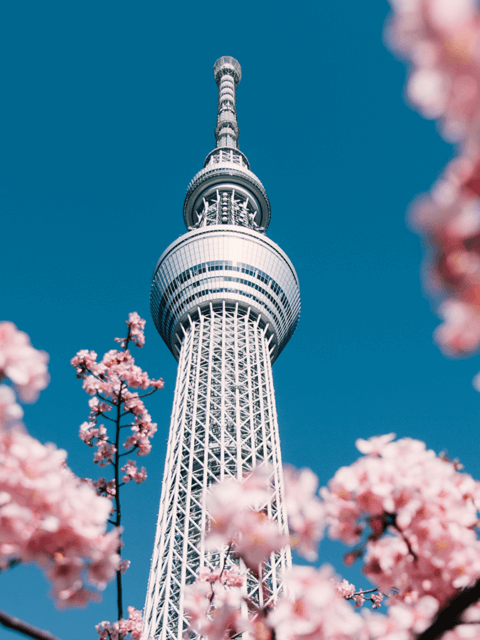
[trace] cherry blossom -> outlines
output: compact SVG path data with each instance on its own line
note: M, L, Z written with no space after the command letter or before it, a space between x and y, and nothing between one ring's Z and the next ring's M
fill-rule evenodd
M288 522L290 533L290 544L299 554L311 561L316 560L318 544L323 534L325 519L323 506L316 495L318 484L318 477L309 469L296 470L287 465L284 469L285 487L285 504L288 516Z
M343 540L347 544L361 544L353 550L353 558L364 557L364 573L384 593L396 592L394 600L407 602L413 596L417 599L427 595L435 597L442 607L460 588L473 584L480 575L480 543L474 528L478 521L480 502L480 485L467 474L458 472L455 464L427 449L422 442L407 438L394 442L391 435L358 442L359 449L369 453L351 465L340 469L321 494L324 500L330 537Z
M158 389L163 388L163 380L149 378L148 374L135 364L134 358L128 350L129 341L133 341L138 347L144 344L143 330L146 322L135 313L131 313L127 322L129 332L125 339L115 339L123 345L123 351L109 350L98 363L96 351L80 350L71 362L77 373L77 377L83 380L83 386L89 395L93 396L89 401L90 412L89 421L81 424L79 437L89 446L96 446L95 461L101 466L112 463L116 455L120 455L114 443L117 438L110 439L105 424L98 424L98 420L103 418L115 421L111 412L116 409L118 417L132 416L130 424L118 423L118 428L130 427L130 434L122 445L128 450L135 450L138 455L146 455L151 449L150 441L157 428L146 408L140 393L129 389L151 390L142 395L149 395ZM140 471L135 479L141 479Z
M139 316L137 312L129 313L129 317L126 323L128 327L128 333L127 338L115 338L115 341L120 343L124 349L130 339L140 348L144 346L145 342L144 329L146 321Z
M16 401L16 397L11 387L4 384L0 384L0 428L19 426L21 425L21 420L23 416L23 410L20 405Z
M121 619L118 621L111 624L109 621L104 621L95 626L98 635L101 640L123 640L129 636L133 640L154 640L150 637L146 638L142 638L142 612L129 605L128 610L129 614L128 619Z
M147 476L145 467L142 467L139 471L135 461L128 460L128 461L121 470L125 474L123 477L123 482L128 482L135 479L136 484L139 484L146 480Z
M93 481L86 479L87 482L91 483L96 490L98 495L104 496L110 499L114 499L116 492L116 485L115 480L108 481L102 477L97 480L98 481Z
M279 525L268 518L264 510L269 501L269 468L265 465L261 465L241 481L231 478L216 484L212 489L207 499L207 510L210 516L210 521L207 542L211 549L221 548L226 545L233 544L233 550L251 569L257 570L262 561L272 553L278 551L288 544L288 536L280 531Z
M243 587L245 577L237 570L231 568L227 570L203 571L194 583L186 587L184 593L184 605L190 628L193 632L210 640L220 640L237 635L251 628L250 619L241 606L245 599Z
M49 357L47 353L34 349L27 334L18 330L12 322L0 322L0 380L7 377L11 380L23 402L35 402L41 390L45 389L49 381L47 365Z
M364 625L363 618L357 614L336 589L331 567L325 566L318 570L312 567L294 566L286 576L286 589L288 596L281 597L276 606L267 616L267 624L275 630L275 638L282 640L295 640L303 638L322 638L322 640L352 640L359 637Z
M436 341L447 354L456 356L472 353L480 348L480 86L480 12L476 0L391 0L393 15L387 28L387 39L392 49L410 61L410 72L407 84L407 96L425 117L439 120L441 132L446 139L458 144L458 156L451 161L429 194L417 199L412 208L412 219L419 231L425 235L431 248L426 283L440 298L439 312L444 321L435 334Z
M375 612L365 611L363 617L365 625L364 633L367 638L376 638L384 640L410 640L423 631L428 628L439 607L438 601L432 596L424 596L408 604L404 603L396 603L391 606L387 615L382 615ZM475 638L478 632L475 630ZM474 630L473 626L470 631Z
M96 597L96 591L88 588L88 584L100 591L114 577L119 565L117 550L119 543L118 529L106 534L105 530L110 511L110 503L107 499L97 496L94 490L74 476L65 464L66 453L51 445L44 445L27 434L16 429L0 430L0 565L5 568L12 562L35 563L42 567L53 585L52 595L60 606L84 605L87 601Z
M120 571L123 575L127 571L131 564L131 561L129 560L122 560L120 564Z

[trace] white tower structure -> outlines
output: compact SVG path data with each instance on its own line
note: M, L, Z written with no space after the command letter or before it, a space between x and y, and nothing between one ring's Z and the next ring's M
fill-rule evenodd
M238 148L238 129L236 113L236 89L241 77L241 65L232 57L222 57L213 66L219 91L215 149L206 158L203 169L192 179L187 191L183 212L188 232L170 245L158 260L151 288L151 311L158 331L179 363L156 535L144 615L144 632L157 640L182 640L185 627L183 587L193 581L200 568L219 567L223 555L205 550L205 533L210 525L205 496L215 480L231 477L239 479L265 461L271 470L271 495L267 504L260 506L277 522L281 531L287 532L279 438L271 366L293 334L300 315L300 297L298 280L294 267L284 252L264 235L270 220L270 204L262 183L250 170L248 160ZM263 570L264 590L252 575L247 582L248 594L263 606L274 600L281 590L283 570L291 563L289 548L278 554L273 554Z

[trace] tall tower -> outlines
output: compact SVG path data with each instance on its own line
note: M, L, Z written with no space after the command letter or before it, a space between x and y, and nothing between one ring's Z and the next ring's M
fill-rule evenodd
M248 160L238 147L239 132L236 114L236 90L241 78L241 65L232 57L222 57L214 64L214 74L219 91L217 123L215 128L216 146L188 187L182 212L188 232L168 246L158 261L151 288L151 311L158 331L179 363L156 536L144 616L144 632L157 640L182 640L184 625L183 587L193 581L199 569L219 566L223 555L205 550L205 533L210 518L205 505L208 488L216 480L231 477L239 479L262 462L267 462L272 474L270 499L263 507L283 531L287 532L280 449L271 366L292 336L299 319L300 299L298 279L292 263L281 249L264 235L271 216L269 200L261 182L250 170ZM281 589L283 571L290 562L290 550L272 555L263 572L270 599L275 599ZM255 578L249 577L247 584L248 594L262 605L266 596Z

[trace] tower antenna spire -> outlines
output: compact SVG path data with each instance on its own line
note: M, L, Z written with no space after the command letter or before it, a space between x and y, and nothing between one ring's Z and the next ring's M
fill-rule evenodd
M217 123L215 128L216 148L233 148L238 149L239 127L238 127L236 111L236 89L241 79L241 67L238 61L232 57L228 56L223 56L216 61L214 65L214 73L216 82L218 86L218 102Z

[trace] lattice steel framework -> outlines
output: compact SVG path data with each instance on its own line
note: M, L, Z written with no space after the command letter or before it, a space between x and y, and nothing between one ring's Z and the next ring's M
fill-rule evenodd
M240 65L233 58L225 57L215 62L214 71L219 90L218 116L215 130L217 146L207 157L204 167L190 183L184 205L184 218L189 232L170 245L162 255L155 271L151 293L152 314L159 332L179 362L157 529L144 615L144 637L152 636L156 640L182 640L186 624L183 600L183 587L194 581L199 569L220 567L226 552L213 553L205 548L209 519L206 500L211 483L229 477L240 479L261 463L267 464L271 474L271 493L267 502L256 506L277 522L280 531L288 532L283 497L283 480L271 365L289 340L298 322L300 307L298 279L292 264L282 250L264 235L270 219L270 205L262 184L249 168L248 160L238 149L238 127L236 117L235 94L241 75ZM262 588L254 575L248 575L246 594L262 605L274 602L281 591L284 571L291 561L287 547L281 553L273 554L262 569Z
M282 531L287 532L286 518L283 506L283 489L280 450L268 340L259 319L239 308L238 304L229 310L224 302L220 309L210 308L190 320L181 350L159 519L146 606L146 620L150 636L172 640L181 640L183 627L178 621L183 618L182 586L194 580L199 569L217 567L222 560L217 554L205 552L205 533L209 516L205 503L208 487L217 480L232 477L240 479L260 462L268 462L272 471L270 500L257 508L265 509L270 517L277 520ZM271 597L275 598L281 589L281 577L291 558L288 549L279 554L273 554L264 571L263 577ZM256 579L250 579L247 594L263 605L263 594Z

